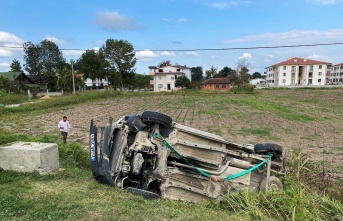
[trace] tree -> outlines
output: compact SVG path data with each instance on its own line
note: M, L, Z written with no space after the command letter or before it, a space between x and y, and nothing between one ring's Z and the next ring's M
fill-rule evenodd
M101 49L97 52L94 50L88 50L84 53L80 57L75 64L75 69L82 73L83 73L85 78L89 78L93 80L98 79L101 81L106 78L109 73L108 71L109 69L109 63L106 61L104 53L102 49Z
M198 67L192 67L191 70L191 77L192 81L196 81L198 82L202 81L203 77L203 68L200 66L196 66Z
M30 42L24 43L24 61L26 62L25 66L25 70L28 71L31 76L42 76L44 72L48 72L56 74L58 70L62 69L66 62L61 52L58 47L55 43L48 40L43 40L40 44L36 45Z
M217 78L218 76L217 68L216 68L213 66L211 66L210 70L206 70L205 73L205 75L206 79L213 78Z
M68 68L66 67L59 71L59 74L57 78L57 84L58 88L62 89L65 91L72 91L73 89L73 78L71 70ZM83 87L84 87L85 83L84 83L83 79L82 79L76 75L74 76L75 88L75 89L79 89Z
M114 75L108 79L112 81L117 78L115 76L117 72L120 79L121 88L123 89L124 85L128 85L133 78L135 73L134 67L136 63L137 59L135 57L135 52L132 44L125 40L121 40L107 39L105 45L101 46L103 51L106 59L110 64L112 71L108 74ZM109 82L114 85L116 82Z
M171 64L170 60L165 60L167 61L163 61L159 63L158 67L172 66L171 65Z
M223 78L225 78L229 76L234 70L233 70L230 68L226 66L224 68L218 72L218 77Z
M232 86L236 86L239 90L244 88L248 83L251 76L250 75L248 72L249 72L249 68L251 67L250 63L245 59L240 59L237 64L236 70L229 75L229 77L228 77L232 85Z
M177 87L184 88L190 88L190 80L185 76L181 76L177 77L177 78L175 82L175 86Z
M262 75L258 72L254 72L251 76L252 79L262 78Z
M22 68L20 62L16 59L14 59L10 65L10 72L21 72L22 70Z
M67 65L65 60L61 52L58 47L55 43L48 40L44 40L35 46L32 42L27 42L23 44L24 50L24 60L26 63L24 64L26 72L29 72L30 76L39 78L43 79L43 82L47 85L49 89L55 90L57 85L56 82L57 76L57 72Z

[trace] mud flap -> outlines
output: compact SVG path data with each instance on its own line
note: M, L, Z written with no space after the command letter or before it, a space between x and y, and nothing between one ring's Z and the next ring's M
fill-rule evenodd
M94 178L100 183L106 184L109 185L114 186L114 183L110 173L109 164L109 156L110 152L109 147L109 140L112 124L112 118L110 118L109 121L104 130L103 142L102 142L100 154L101 154L100 159L99 158L97 147L97 128L94 124L92 119L91 121L90 128L90 153L91 167L93 175Z

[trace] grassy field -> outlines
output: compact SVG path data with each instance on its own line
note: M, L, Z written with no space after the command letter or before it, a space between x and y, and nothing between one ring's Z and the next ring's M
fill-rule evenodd
M159 220L226 220L230 218L234 220L343 220L343 198L342 165L343 143L341 133L342 129L343 107L341 101L343 89L304 89L292 90L263 90L251 94L205 93L195 91L163 94L145 93L130 93L96 92L56 97L45 100L35 100L35 104L26 104L16 108L0 108L0 116L3 126L0 132L0 144L21 140L26 141L57 142L59 146L61 170L51 175L41 176L37 174L22 174L6 171L0 171L0 220ZM169 115L177 122L220 135L229 140L239 143L276 142L288 149L287 170L288 174L285 180L285 191L281 193L258 194L242 192L233 194L228 197L223 196L223 202L208 201L197 204L165 200L147 201L118 189L98 184L93 180L89 166L88 154L84 150L87 146L89 121L93 118L99 127L105 124L109 116L117 118L123 115L146 110L159 111ZM63 115L67 115L73 126L70 136L70 144L66 145L61 144L56 127L57 123Z

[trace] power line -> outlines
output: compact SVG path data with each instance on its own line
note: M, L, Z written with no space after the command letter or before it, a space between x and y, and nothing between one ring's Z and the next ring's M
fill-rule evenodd
M148 51L154 51L154 52L161 51L185 52L198 51L217 51L238 50L248 50L265 49L286 48L308 47L325 46L339 45L343 45L342 41L337 43L329 43L309 44L289 45L270 46L266 46L246 47L241 47L221 48L208 48L188 49L153 49ZM81 49L63 48L65 49L60 49L58 50L65 51L82 51L93 50L98 51L95 49ZM0 48L2 48L23 49L25 47L21 46L10 46L0 45ZM134 50L137 52L142 51L146 51L148 50Z

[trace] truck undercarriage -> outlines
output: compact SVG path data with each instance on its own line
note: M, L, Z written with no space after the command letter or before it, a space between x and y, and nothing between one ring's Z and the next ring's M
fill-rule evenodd
M93 176L98 182L126 189L147 199L158 198L164 198L197 202L208 198L218 199L222 196L236 190L245 189L250 189L254 191L266 191L271 188L278 190L282 190L282 183L280 178L284 175L283 164L283 149L278 145L269 143L251 144L242 145L230 142L219 136L176 123L168 116L158 112L146 111L139 115L138 113L123 117L114 123L111 117L106 127L101 128L100 140L98 143L97 127L91 121L90 130L90 153Z

